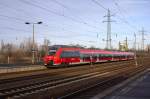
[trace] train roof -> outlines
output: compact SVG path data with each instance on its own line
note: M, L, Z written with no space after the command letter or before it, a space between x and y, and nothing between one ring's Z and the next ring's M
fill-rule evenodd
M61 48L84 48L82 47L70 45L51 45L53 46L49 46L49 49L54 48L56 49Z
M134 55L134 53L132 52L128 52L114 51L100 50L94 50L88 49L74 48L61 48L61 50L65 50L68 51L73 50L80 51L80 53L89 54L99 54L97 53L102 54L109 54L122 55L126 54L127 55Z
M54 46L49 46L49 49L55 50L59 49L64 50L69 50L67 51L73 50L80 51L80 53L89 54L99 54L97 53L102 54L109 54L122 55L126 54L127 55L134 55L134 53L133 52L129 52L115 51L102 50L94 49L88 49L80 48L75 46L63 45L52 45Z

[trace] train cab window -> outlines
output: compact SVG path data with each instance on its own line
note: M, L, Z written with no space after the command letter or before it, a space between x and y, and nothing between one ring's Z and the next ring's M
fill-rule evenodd
M56 52L49 52L49 55L55 55Z
M48 54L49 55L55 55L56 51L57 50L50 50Z

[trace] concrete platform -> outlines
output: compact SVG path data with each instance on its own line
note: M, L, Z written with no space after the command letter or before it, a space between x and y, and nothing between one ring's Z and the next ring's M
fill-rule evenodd
M10 67L0 67L0 74L8 73L19 72L25 71L38 70L45 69L46 67L42 65L30 65L26 66L18 66L14 67L16 66Z
M103 95L104 97L102 98L102 94L100 94L94 97L94 99L146 99L150 99L150 70L146 70L148 71L146 72L140 76L136 79L131 82L130 82L122 87L119 88L119 87L115 90L111 90L112 92L106 95L105 93L106 96Z

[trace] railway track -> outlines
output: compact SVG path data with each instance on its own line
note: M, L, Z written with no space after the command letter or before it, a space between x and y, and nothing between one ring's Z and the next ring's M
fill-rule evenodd
M86 74L84 75L74 76L63 79L59 79L56 81L52 81L36 84L35 84L28 86L24 86L16 88L15 87L15 91L14 88L8 89L0 90L1 94L0 95L1 98L5 98L9 96L9 97L13 96L11 97L16 97L18 95L19 97L20 93L24 93L24 95L28 93L29 91L30 93L34 90L35 93L36 91L41 89L50 87L51 85L51 87L62 83L68 82L74 80L76 80L92 76L97 74L97 72L95 73ZM12 95L16 94L15 95L15 96Z
M0 91L0 98L4 98L4 99L9 97L14 98L20 98L25 97L32 94L36 93L37 94L39 92L43 92L45 90L55 89L55 93L56 91L56 87L61 87L59 86L65 85L72 82L79 82L85 80L91 79L95 77L101 78L102 79L108 72L112 71L111 73L116 70L120 71L123 69L121 68L126 68L126 69L133 66L133 63L130 63L128 67L127 64L120 64L120 66L116 65L111 65L111 69L109 66L104 68L96 67L91 70L88 69L83 71L83 70L80 69L80 72L75 69L75 72L71 71L67 73L64 73L63 71L63 76L60 72L61 75L54 76L42 78L33 79L29 82L33 82L31 83L28 82L28 83L15 86L9 87L5 87L1 88ZM16 82L13 82L14 84L19 83L17 84L21 83L17 80ZM53 92L50 94L55 97L56 97L55 94L52 94ZM12 84L7 84L7 86L9 85L10 86Z
M45 77L56 75L61 74L65 72L65 73L78 71L83 70L88 70L92 68L99 68L103 69L108 68L111 66L111 68L114 64L114 66L116 65L120 65L121 63L121 65L129 63L127 62L134 63L131 59L131 61L126 61L114 63L115 62L103 64L96 64L91 67L90 65L81 66L68 68L54 69L49 69L31 72L28 74L26 74L26 72L21 74L20 76L14 76L14 77L10 75L7 75L5 78L5 75L0 76L0 84L7 83L15 82L24 80L25 79L29 79L27 80L34 79L42 79L40 80L47 78ZM12 77L9 77L10 76Z
M119 62L117 63L111 63L100 65L102 64L98 64L91 66L87 65L89 66L80 67L74 68L76 67L72 68L58 69L58 70L56 69L40 71L40 73L34 73L33 71L32 75L24 75L19 77L9 78L11 79L7 78L9 79L4 78L6 79L1 79L0 82L0 84L7 83L15 82L19 81L23 81L25 79L29 79L27 80L33 79L31 80L36 79L38 79L42 81L44 79L45 79L50 76L53 76L65 73L80 71L82 70L90 72L89 71L89 69L98 69L98 68L102 70L104 69L111 68L114 66L114 67L120 65L126 65L130 63L125 62L121 63L123 62ZM133 62L134 61L130 61L131 65ZM0 87L1 89L1 85Z
M2 80L7 78L11 79L10 78L16 77L14 78L19 78L20 76L23 77L21 76L26 76L30 75L28 76L35 75L33 76L38 75L46 74L50 72L57 72L58 71L59 72L65 70L69 70L81 68L82 70L82 68L85 69L89 67L89 64L82 64L82 66L78 65L75 65L71 66L73 65L66 67L53 67L48 69L36 70L30 71L16 72L8 73L0 74L0 80ZM105 62L93 64L93 66L96 66L94 67L99 66L104 66L113 64L122 63L133 62L133 60L127 60L129 61L124 61L110 62Z
M104 93L100 95L100 93L107 89L120 83L133 76L140 73L141 72L145 70L145 67L141 67L143 66L140 67L131 69L130 71L130 68L128 72L126 71L127 72L118 73L118 75L114 75L109 78L105 79L104 80L97 83L93 85L80 89L71 93L65 95L61 97L58 98L61 99L99 99L103 98L106 94L107 93ZM122 73L128 74L126 75L122 75ZM100 97L94 97L98 95ZM135 78L131 80L133 80L136 78L132 77ZM131 75L128 75L129 74Z
M64 96L62 95L70 93L69 95L73 93L79 92L79 88L80 89L84 90L90 87L86 87L90 85L95 86L96 83L96 85L99 84L103 84L107 81L109 81L113 79L114 81L114 79L118 79L119 77L123 77L117 74L121 74L127 71L128 70L130 69L126 67L126 69L125 67L122 71L122 69L118 69L108 72L95 74L95 75L90 76L79 79L68 81L70 82L61 83L54 86L49 86L45 88L39 89L41 90L34 91L30 93L22 95L23 96L32 98L34 97L38 97L37 96L35 93L39 93L44 95L43 92L49 92L47 94L49 95L47 96L42 96L40 99L44 98L42 97L53 98L63 98L60 96ZM134 69L135 71L135 68L132 68L132 70ZM87 82L89 83L84 83ZM35 94L35 96L33 95Z

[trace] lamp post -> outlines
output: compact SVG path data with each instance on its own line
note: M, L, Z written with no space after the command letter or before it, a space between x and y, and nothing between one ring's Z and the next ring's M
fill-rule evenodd
M35 45L34 34L35 36L34 29L34 25L37 24L42 24L41 20L40 22L33 23L29 22L25 22L25 24L29 24L27 25L31 24L33 28L32 35L33 35L32 38L33 36L32 40L33 38L32 51L32 64L35 64Z

